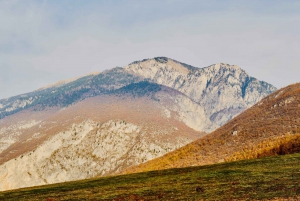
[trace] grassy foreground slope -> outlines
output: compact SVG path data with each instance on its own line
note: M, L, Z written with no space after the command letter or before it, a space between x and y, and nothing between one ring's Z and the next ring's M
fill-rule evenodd
M300 154L291 154L289 155L272 157L252 160L248 160L212 165L164 170L102 178L98 179L78 181L37 187L21 189L12 191L0 192L0 200L43 200L47 201L70 200L153 200L300 200Z

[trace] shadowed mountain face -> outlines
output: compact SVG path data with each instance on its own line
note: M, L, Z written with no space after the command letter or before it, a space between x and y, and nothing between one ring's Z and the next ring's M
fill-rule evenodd
M136 172L161 169L179 167L210 164L219 162L237 160L255 158L266 156L285 154L300 152L300 84L298 83L279 90L268 96L255 105L212 133L164 156L148 162L128 171L129 172Z
M204 68L197 68L163 57L134 62L123 68L119 67L97 74L93 74L76 79L61 82L30 93L6 99L0 100L0 190L2 190L88 178L119 173L125 169L161 156L185 145L203 136L208 132L212 131L275 90L272 85L259 81L251 77L239 67L221 63Z

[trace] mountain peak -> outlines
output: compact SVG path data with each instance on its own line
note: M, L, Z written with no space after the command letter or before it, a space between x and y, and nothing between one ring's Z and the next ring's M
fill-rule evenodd
M155 66L161 67L166 65L170 68L174 69L179 72L187 74L191 71L199 69L199 68L186 64L170 58L161 56L162 57L157 57L145 59L137 61L135 61L126 66L125 68L129 69L136 68L151 68L151 69Z
M142 63L149 61L155 61L161 63L166 63L170 60L174 60L166 57L160 56L162 57L146 58L148 59L138 60L133 62L128 65L132 65Z
M214 66L215 66L223 68L229 68L242 69L240 67L236 65L232 65L227 63L220 62L215 64L211 65Z
M219 62L220 63L213 64L207 67L204 68L214 69L215 71L224 70L243 72L247 74L248 74L248 73L237 65L232 65L227 63Z
M170 60L173 60L166 57L156 57L152 59L156 60L158 62L162 63L166 63Z

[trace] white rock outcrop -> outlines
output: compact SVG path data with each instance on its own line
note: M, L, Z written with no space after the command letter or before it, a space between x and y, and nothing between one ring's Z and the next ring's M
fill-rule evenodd
M5 163L0 166L0 191L31 186L41 185L76 180L90 178L97 176L101 176L119 172L122 168L139 164L160 156L166 153L189 143L191 139L180 137L171 141L160 139L164 135L170 134L162 131L149 133L142 130L141 126L135 125L121 120L115 121L111 120L102 124L89 120L79 124L75 124L67 130L56 134L37 148Z

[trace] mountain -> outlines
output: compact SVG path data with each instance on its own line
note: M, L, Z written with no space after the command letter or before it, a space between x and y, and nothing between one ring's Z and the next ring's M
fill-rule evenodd
M23 110L37 105L41 107L65 107L90 97L108 93L132 83L147 81L170 87L184 94L203 108L204 112L201 117L201 123L205 118L205 125L195 125L196 130L211 132L260 100L267 95L275 91L275 87L265 82L256 79L250 76L238 66L220 63L204 68L198 68L164 57L158 57L153 59L148 59L134 62L123 68L117 67L98 74L91 74L71 81L63 82L26 94L17 96L11 98L0 100L0 119Z
M298 83L286 87L275 92L263 99L252 107L236 117L232 120L212 133L185 146L161 157L143 164L133 169L133 167L126 172L136 172L163 169L169 168L211 164L220 162L263 157L265 156L280 155L300 152L300 83Z
M135 62L125 67L126 71L133 75L142 77L156 83L171 87L181 92L203 107L205 115L201 118L207 118L205 127L201 128L202 131L210 132L227 122L235 116L259 101L260 100L267 95L275 91L277 89L266 82L260 81L250 76L243 70L237 66L221 63L216 64L203 68L198 68L170 59L163 57L145 60L139 62Z
M124 67L118 67L99 73L95 73L71 80L64 81L42 88L30 93L0 100L0 190L89 178L120 173L125 169L161 156L185 145L203 136L207 133L214 130L276 89L271 85L251 77L239 67L221 63L204 68L197 68L163 57L134 62Z

